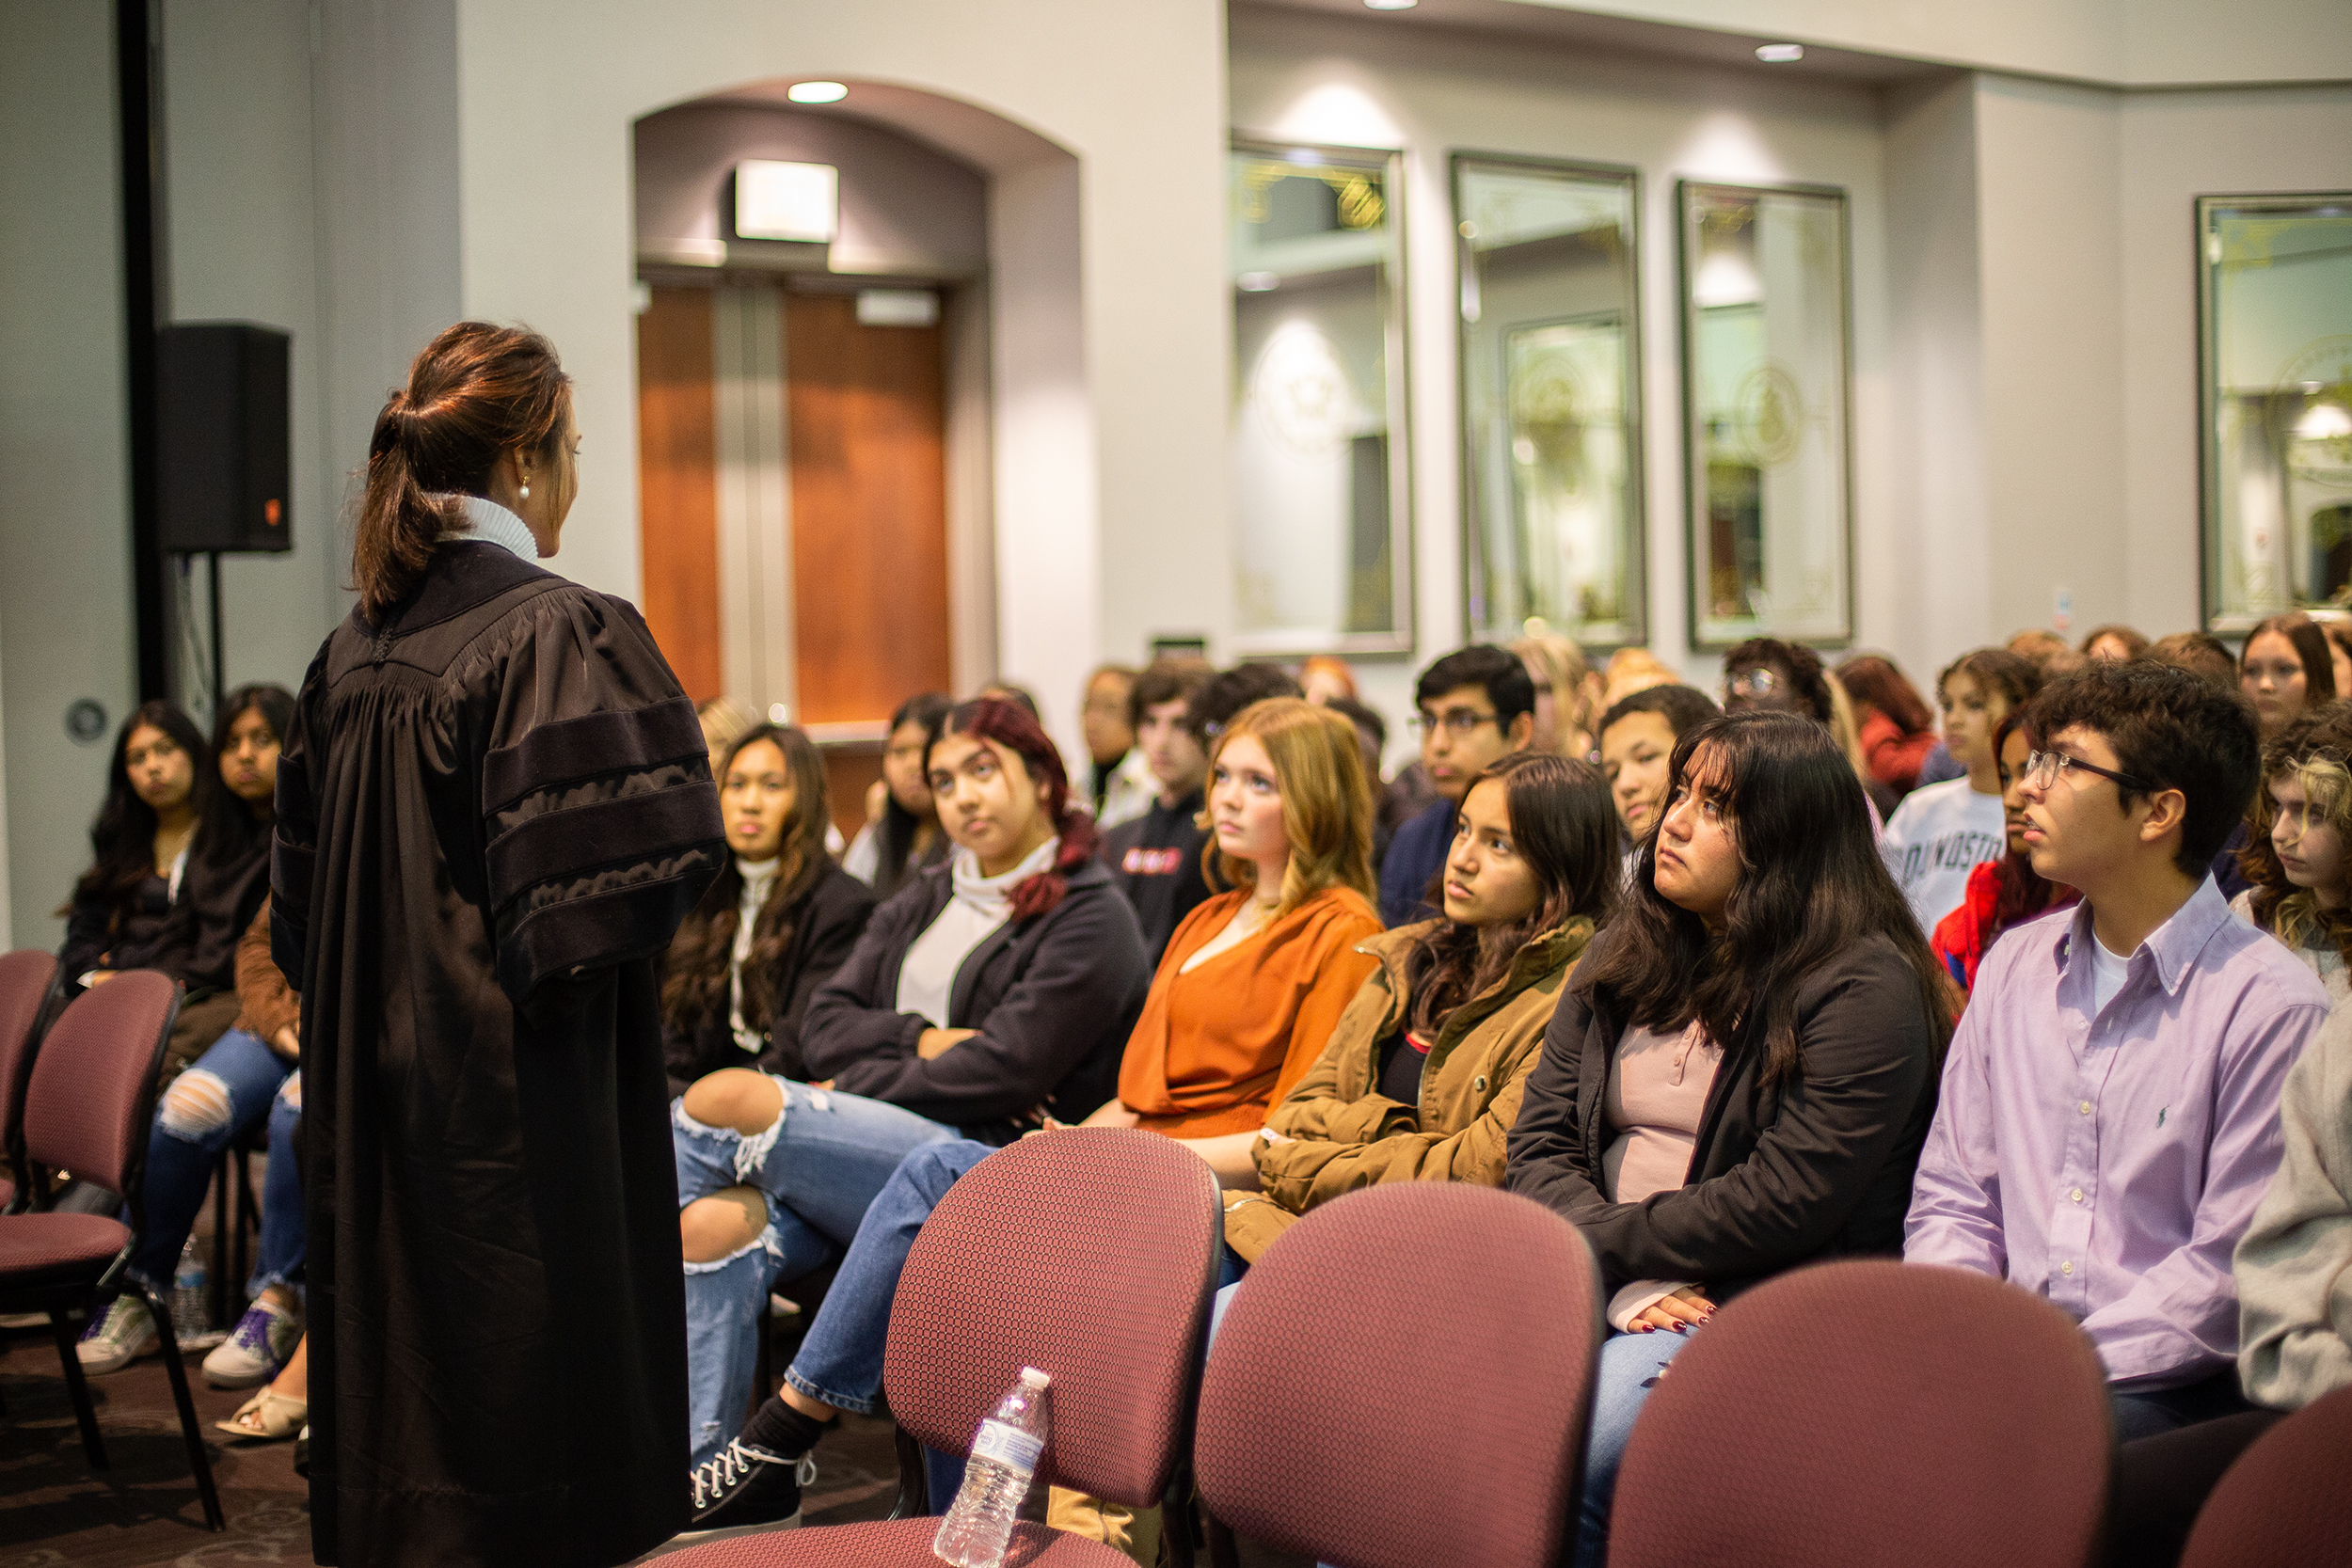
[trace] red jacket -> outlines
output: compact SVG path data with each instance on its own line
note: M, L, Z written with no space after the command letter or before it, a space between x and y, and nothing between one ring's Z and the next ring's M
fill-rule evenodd
M1907 735L1885 713L1872 712L1861 724L1858 736L1869 771L1878 781L1901 794L1915 787L1922 764L1939 739L1932 730Z

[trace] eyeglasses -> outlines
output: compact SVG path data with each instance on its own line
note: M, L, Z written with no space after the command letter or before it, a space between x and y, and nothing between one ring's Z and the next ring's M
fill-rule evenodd
M1724 689L1727 699L1738 696L1763 697L1780 689L1784 683L1778 673L1769 668L1757 667L1726 677Z
M1466 738L1486 723L1500 723L1500 715L1491 712L1482 713L1469 708L1453 708L1440 715L1432 715L1422 711L1407 721L1408 728L1413 735L1420 736L1434 729L1442 729L1455 739Z
M2130 774L2104 768L2065 753L2047 751L2033 751L2026 758L2020 777L2038 790L2046 792L2054 786L2059 775L2066 770L2077 768L2101 776L2133 790L2151 791L2155 786Z

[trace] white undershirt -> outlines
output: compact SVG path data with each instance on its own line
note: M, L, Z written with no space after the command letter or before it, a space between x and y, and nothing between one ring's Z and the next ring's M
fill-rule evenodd
M935 1027L947 1028L955 979L964 959L1009 917L1010 893L1024 880L1053 866L1060 843L1055 836L1010 870L993 879L981 876L976 856L968 849L957 847L951 861L952 895L947 904L909 948L900 969L897 996L898 1011L921 1015Z
M2117 956L2104 946L2104 942L2098 940L2094 932L2092 950L2094 998L2093 1018L2097 1016L2122 989L2127 977L2130 956Z
M739 902L739 918L730 958L730 1026L735 1044L747 1053L757 1056L765 1043L764 1031L748 1024L743 1017L741 967L751 955L757 918L772 888L781 864L781 856L772 856L761 863L750 863L738 856L735 863L744 882Z

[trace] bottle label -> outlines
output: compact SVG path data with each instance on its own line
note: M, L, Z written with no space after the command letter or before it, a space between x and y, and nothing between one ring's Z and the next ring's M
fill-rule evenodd
M1043 1447L1041 1439L1006 1423L991 1419L981 1424L973 1445L970 1457L975 1460L987 1459L1024 1472L1034 1473Z

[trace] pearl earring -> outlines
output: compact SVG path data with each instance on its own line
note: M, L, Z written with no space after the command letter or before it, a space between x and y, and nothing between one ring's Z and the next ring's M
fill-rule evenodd
M529 483L525 481L520 484L519 499L526 500L530 498L531 490Z

